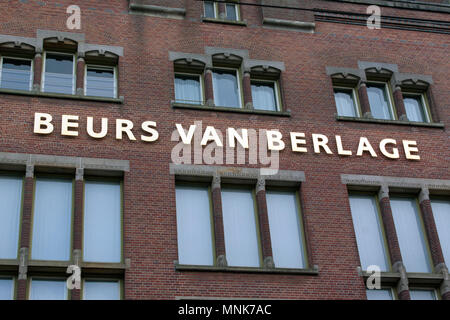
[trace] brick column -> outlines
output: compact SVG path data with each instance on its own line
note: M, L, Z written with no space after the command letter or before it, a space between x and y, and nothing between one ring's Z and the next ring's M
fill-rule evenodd
M373 118L372 114L371 113L370 105L367 91L367 87L365 82L361 81L358 88L358 93L361 107L362 117L367 118Z
M448 278L448 270L445 264L444 258L433 214L430 200L429 195L429 191L427 187L423 187L419 195L419 201L424 223L428 241L430 247L433 264L435 271L444 274L444 280L441 286L441 295L444 300L450 300L450 281Z
M79 266L81 261L82 251L82 240L83 214L83 210L84 202L83 204L84 194L84 169L80 168L76 168L76 172L74 198L74 213L73 236L73 264ZM81 294L80 289L72 289L71 292L71 300L81 300Z
M216 261L216 265L222 267L226 267L227 265L225 246L224 232L222 211L221 192L221 181L220 176L214 176L212 183L212 193L213 215L214 219L215 241Z
M410 296L409 292L408 281L406 275L406 271L403 264L399 245L392 213L389 196L389 190L387 186L381 186L379 193L379 201L382 219L387 239L389 253L394 272L400 272L401 278L397 286L397 292L400 300L410 300Z
M40 91L41 89L42 70L43 66L43 61L42 54L40 51L36 51L33 63L33 86L32 90L35 91Z
M259 179L256 186L256 199L257 205L260 234L262 249L263 258L264 264L264 268L275 268L271 244L270 231L267 206L265 187L265 179Z
M16 300L25 300L27 292L27 277L29 253L31 230L32 211L34 190L34 165L27 165L26 170L25 182L24 182L22 214L21 221L20 250L19 248L19 272L17 286L17 293Z
M218 2L219 19L224 19L222 20L226 19L226 7L225 3L221 2Z
M78 56L76 70L76 94L79 95L84 95L84 90L85 70L85 64L84 55L79 53Z
M205 93L206 105L209 106L214 106L214 97L212 73L212 68L210 67L206 67L205 72L204 78L205 84Z
M250 70L244 70L243 79L243 89L244 101L244 105L246 109L253 109L252 92L251 87L251 83Z
M408 121L406 110L404 104L403 96L400 85L396 85L393 93L395 105L396 107L397 117L399 120Z

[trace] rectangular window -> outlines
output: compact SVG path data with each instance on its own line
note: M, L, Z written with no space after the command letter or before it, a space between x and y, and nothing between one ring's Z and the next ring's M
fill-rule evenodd
M274 263L277 268L306 268L306 262L303 235L303 229L300 217L300 213L297 195L295 192L271 191L267 190L266 194L268 215L272 248Z
M2 57L1 61L0 70L0 87L6 89L20 90L24 90L28 91L32 89L32 62L30 59L26 59L12 58Z
M357 195L350 195L349 198L356 239L361 263L362 270L367 270L367 267L371 265L376 265L380 267L381 271L389 271L389 267L387 251L384 239L382 224L378 208L377 201L375 196Z
M373 117L377 119L395 120L394 114L392 109L392 105L387 84L385 83L368 83L367 86L367 90L371 112Z
M437 300L437 296L435 290L419 289L409 289L411 301L412 300Z
M238 21L239 19L238 5L237 4L233 4L227 3L226 6L226 19L232 21Z
M67 94L75 94L75 70L74 55L70 54L45 53L45 68L43 86L43 91L48 92Z
M241 95L240 90L239 79L237 70L214 70L213 75L213 86L215 105L218 106L238 108L242 107Z
M29 294L29 300L67 300L68 293L65 280L53 280L35 279L31 279Z
M13 300L14 298L14 279L12 278L0 278L0 300Z
M204 1L204 16L207 18L216 18L217 16L217 3L216 3L212 1Z
M180 264L199 265L214 265L213 240L212 229L211 205L209 193L209 189L206 187L180 186L176 186L177 231L178 243L178 256Z
M36 178L34 205L33 223L32 238L32 250L31 257L35 260L50 260L69 261L71 254L72 204L72 180L60 179L58 180L52 179Z
M366 292L367 300L394 300L394 296L392 290L393 289L366 289Z
M115 68L113 67L89 66L89 64L86 68L86 76L85 91L85 95L89 96L93 96L113 98L117 98L117 84Z
M222 200L223 218L225 245L227 261L229 266L260 267L260 253L257 229L257 224L253 193L250 189L222 188Z
M279 110L279 103L277 86L275 81L251 81L252 98L253 104L254 109L263 110L275 111Z
M449 266L450 264L450 210L450 201L442 199L432 199L431 204L434 218L443 254L446 265Z
M0 176L0 202L1 206L0 213L0 259L16 259L18 253L19 233L21 212L23 179L19 177L7 176Z
M423 96L424 95L403 94L403 99L407 117L409 121L420 122L430 122L430 119Z
M121 300L121 290L120 281L105 281L89 280L85 280L83 287L83 300Z
M91 262L118 263L122 261L122 241L121 204L122 200L121 185L119 182L113 182L85 181L85 191L84 205L83 260Z
M335 101L337 109L338 116L359 117L359 111L357 106L355 93L353 88L335 88L334 93Z
M416 199L412 198L391 198L390 201L395 227L404 264L407 272L431 272L431 268L430 263L426 240L424 236L423 224L419 215L418 205Z
M176 74L175 77L175 96L176 102L182 103L193 104L203 104L202 94L201 77L200 75L196 75Z

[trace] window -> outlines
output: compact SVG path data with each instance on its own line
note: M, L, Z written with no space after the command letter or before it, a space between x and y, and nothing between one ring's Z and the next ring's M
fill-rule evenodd
M2 57L0 67L0 87L5 89L22 90L26 90L28 91L32 89L32 61L29 59L12 58L6 57Z
M121 290L120 281L115 281L93 280L85 280L83 287L83 300L121 300Z
M431 203L432 209L437 231L445 262L448 267L450 264L450 234L449 230L450 222L450 201L440 198L432 198Z
M218 13L217 3L212 1L204 1L204 16L207 18L215 18L218 16L217 11Z
M0 300L13 300L14 298L14 279L12 278L0 278Z
M257 228L257 219L254 204L254 198L252 190L248 189L232 188L222 188L222 206L225 244L227 261L229 266L260 267L260 253Z
M367 90L371 112L373 117L376 119L394 120L395 118L393 110L388 87L386 83L377 83L373 82L367 84Z
M384 234L383 233L382 222L377 203L377 199L375 196L361 195L350 195L349 199L357 244L361 263L362 270L367 270L367 267L371 265L376 265L380 267L381 271L388 271L390 270Z
M423 289L409 289L411 300L437 300L437 296L435 290Z
M193 104L203 104L203 97L201 81L201 75L175 74L175 96L176 102L182 103Z
M234 4L226 3L226 19L232 21L236 21L240 20L239 13L239 8L237 4Z
M201 187L177 185L176 190L177 231L178 239L178 258L180 264L201 265L214 265L214 251L212 230L212 213L208 187Z
M391 288L387 289L366 289L367 300L394 300L394 296L393 292Z
M35 186L34 209L33 220L31 258L35 260L51 260L68 261L71 256L71 235L72 213L72 180L66 179L53 179L37 178Z
M252 97L253 105L254 109L262 110L279 111L279 98L277 84L275 81L252 81L251 84Z
M45 64L43 82L43 91L48 92L67 94L75 94L75 70L74 55L70 54L50 53L45 53Z
M338 115L340 116L359 117L360 115L359 110L357 105L357 101L354 88L334 88L334 94L337 110Z
M22 178L11 176L0 176L0 201L1 205L0 216L0 259L16 259L18 254L19 233L21 212L22 192Z
M121 184L118 182L85 181L84 219L83 240L83 260L91 262L118 263L122 261L122 250L121 201Z
M112 67L107 67L95 66L87 65L86 72L85 95L90 96L97 96L102 97L117 98L117 85L116 68Z
M306 259L303 235L303 229L300 217L300 210L296 192L282 191L272 191L268 190L266 193L267 205L270 233L272 250L275 266L279 268L306 268Z
M403 94L403 99L407 117L409 121L420 122L431 122L431 118L430 118L424 97L422 94Z
M419 213L417 200L413 198L391 198L390 201L395 227L404 264L407 272L431 272L430 260L422 222Z
M31 280L29 292L29 300L67 300L68 296L68 291L66 285L66 280L56 280L38 279L32 278Z
M213 72L213 85L215 104L217 106L232 107L237 108L241 108L242 106L241 94L239 81L238 71L233 69L223 70L219 70L215 69Z

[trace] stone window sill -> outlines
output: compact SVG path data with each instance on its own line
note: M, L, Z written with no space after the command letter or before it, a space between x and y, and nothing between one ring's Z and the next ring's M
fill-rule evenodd
M408 272L406 273L408 280L409 284L414 285L424 284L425 285L440 285L444 279L444 275L440 273L414 273ZM394 285L399 281L401 277L400 273L392 272L381 272L381 284L385 284ZM365 280L373 274L362 270L362 275Z
M284 117L290 117L292 112L288 111L271 111L252 109L235 108L229 107L212 107L204 105L185 104L171 101L172 108L187 109L199 110L206 111L212 111L240 113L248 114L261 115L279 116Z
M0 94L22 95L36 97L44 97L48 98L67 99L78 100L91 101L102 102L122 104L124 103L124 97L122 96L119 98L111 98L91 96L73 95L67 94L53 93L37 91L13 90L0 88Z
M220 272L243 273L253 273L276 274L288 274L309 275L313 275L317 276L319 273L318 266L315 265L312 269L300 269L278 268L274 268L272 269L268 268L246 267L230 267L232 266L225 267L213 266L191 265L186 265L180 264L175 260L175 271L190 271L213 272Z
M216 23L223 24L236 25L243 26L247 26L247 22L238 20L239 21L231 20L216 18L212 18L202 17L202 21L205 22Z
M340 116L336 115L336 120L341 121L361 122L366 123L373 123L388 124L397 125L416 126L427 127L440 128L444 128L444 124L440 122L438 123L433 123L417 122L398 120L386 120L382 119L364 118L356 117Z

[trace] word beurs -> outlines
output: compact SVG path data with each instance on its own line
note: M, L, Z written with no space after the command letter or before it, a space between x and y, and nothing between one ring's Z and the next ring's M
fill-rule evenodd
M227 139L227 147L236 148L236 141L244 150L249 148L249 129L243 129L227 128L226 135ZM54 131L53 118L50 114L44 113L35 113L34 122L34 133L44 135L50 134ZM61 135L66 136L78 136L79 120L79 116L73 115L61 115ZM137 140L133 132L134 124L131 120L121 119L115 119L115 139L121 140L124 134L132 141ZM285 143L283 140L283 135L278 130L262 130L266 133L264 137L267 142L267 149L271 151L281 151L285 149ZM396 140L391 138L384 138L379 143L379 149L382 155L390 159L396 159L400 158ZM99 133L94 130L94 121L93 117L87 117L86 131L89 136L96 139L100 139L106 137L108 133L108 118L101 118L101 128ZM305 133L299 132L290 132L291 151L295 152L304 153L308 152ZM215 142L218 147L224 147L221 137L220 130L216 130L213 126L207 126L202 135L201 145L204 146L211 142ZM326 135L313 133L311 136L314 153L320 153L323 151L328 154L334 154L328 145L329 140ZM140 135L141 141L148 142L153 142L159 139L159 134L156 128L156 122L152 121L145 121L141 123L141 129L149 135ZM197 125L190 125L189 129L185 129L181 124L175 124L178 134L181 139L182 143L188 145L192 144L194 135L197 129ZM420 160L418 153L417 142L413 140L402 140L402 145L406 159L413 160ZM361 156L367 151L372 157L377 157L377 154L369 141L367 137L360 137L356 152L356 156ZM340 135L335 135L336 149L337 154L343 156L353 156L353 151L345 149Z

